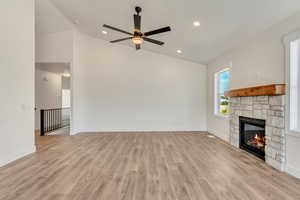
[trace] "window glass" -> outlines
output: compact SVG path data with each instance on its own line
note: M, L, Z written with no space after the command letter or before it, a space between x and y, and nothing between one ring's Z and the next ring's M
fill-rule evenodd
M216 90L215 99L216 97L215 106L215 113L219 115L228 115L229 113L229 98L225 96L225 92L229 90L230 88L230 74L229 70L223 70L223 71L216 73L215 78Z
M291 42L290 51L290 92L289 90L290 96L290 129L296 131L300 131L300 92L299 94L300 86L300 40L296 40L296 41Z

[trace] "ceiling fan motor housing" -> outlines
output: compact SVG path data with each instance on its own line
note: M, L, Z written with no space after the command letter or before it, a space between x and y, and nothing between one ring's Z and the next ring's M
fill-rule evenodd
M135 9L138 15L140 12L142 12L142 8L138 6L136 6Z
M143 36L143 32L142 34L139 30L135 30L134 33L134 37L142 37Z

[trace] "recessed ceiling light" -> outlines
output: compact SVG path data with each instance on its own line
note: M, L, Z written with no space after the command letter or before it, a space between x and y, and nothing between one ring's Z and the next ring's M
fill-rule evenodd
M109 33L108 32L103 30L102 33L103 34L105 35Z
M196 28L197 27L201 25L199 21L194 21L193 24Z
M178 55L179 54L182 54L182 51L181 50L177 50Z

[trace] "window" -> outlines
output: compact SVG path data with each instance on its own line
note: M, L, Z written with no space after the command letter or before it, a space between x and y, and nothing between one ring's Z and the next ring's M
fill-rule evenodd
M289 109L290 125L290 129L293 131L300 132L300 92L299 94L300 86L300 40L295 40L290 43L290 63L289 70L290 68L289 79L289 90L290 98L289 105L290 105Z
M227 116L229 113L229 98L224 95L225 92L229 90L230 82L230 74L229 69L225 69L221 71L216 73L215 76L215 114L219 116Z

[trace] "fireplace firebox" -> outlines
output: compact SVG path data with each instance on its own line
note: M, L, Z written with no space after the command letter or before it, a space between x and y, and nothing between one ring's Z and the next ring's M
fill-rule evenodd
M243 117L239 117L240 131L240 148L264 160L265 160L265 148L266 144L265 131L265 120L256 119Z

